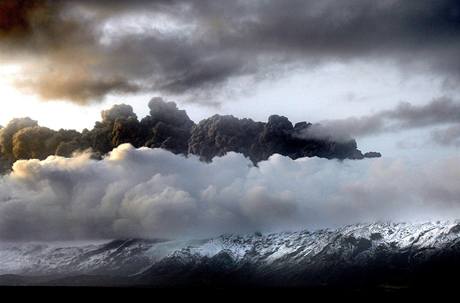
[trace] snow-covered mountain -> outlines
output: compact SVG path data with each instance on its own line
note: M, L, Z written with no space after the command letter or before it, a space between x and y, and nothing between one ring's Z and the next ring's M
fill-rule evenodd
M179 241L134 239L91 242L35 243L0 243L0 284L54 283L59 284L92 284L165 285L208 285L221 284L225 285L308 286L355 283L375 283L406 284L421 277L428 272L454 270L460 263L460 222L432 222L420 224L398 223L380 223L351 225L333 230L327 229L322 230L243 235L225 235L211 239Z

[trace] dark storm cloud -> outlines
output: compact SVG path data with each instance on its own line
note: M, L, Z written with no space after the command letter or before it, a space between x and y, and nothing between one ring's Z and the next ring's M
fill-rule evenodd
M430 127L441 125L452 125L445 129L441 129L432 131L431 136L435 143L446 145L457 144L457 140L460 136L458 129L460 125L460 102L451 99L446 97L441 97L423 105L413 105L407 102L402 102L393 109L380 111L374 114L360 117L351 117L343 119L331 120L323 121L319 124L314 125L302 133L302 137L324 138L327 137L337 140L348 140L352 137L358 137L374 135L386 132L393 132L410 129Z
M460 2L454 0L426 1L400 1L390 0L375 2L360 0L334 1L201 1L76 1L70 0L44 1L15 1L21 4L13 7L5 5L0 19L1 47L16 52L7 56L14 57L18 49L36 58L21 82L22 86L31 89L46 99L70 99L81 103L100 100L110 92L161 91L168 94L179 94L191 97L198 95L215 98L211 93L217 89L229 87L243 75L248 82L266 74L281 76L292 67L306 67L332 60L390 60L410 70L414 69L434 73L454 82L460 79L460 64L457 58L460 48ZM77 87L82 93L68 94L68 86L73 93ZM14 43L12 37L21 37L21 43ZM11 10L16 17L8 20ZM151 21L142 23L143 17ZM145 24L151 27L142 31ZM72 74L78 75L73 82Z
M10 61L22 64L23 70L16 80L17 87L36 94L46 100L71 100L78 103L84 104L94 100L101 100L107 94L111 92L120 93L132 93L140 90L139 86L116 73L102 74L95 72L102 55L98 42L98 36L95 31L99 20L75 11L71 1L51 1L47 0L27 1L4 0L0 2L0 49L3 53L2 59L6 62Z
M17 1L11 0L2 0L0 3L0 34L2 38L13 38L13 36L22 37L30 35L35 25L33 21L39 18L45 19L44 13L47 12L45 1L39 0L35 1L35 0L26 1L18 0Z

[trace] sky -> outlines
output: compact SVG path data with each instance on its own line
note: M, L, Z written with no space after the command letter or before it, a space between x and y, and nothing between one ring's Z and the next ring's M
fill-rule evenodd
M65 128L74 129L92 128L101 111L119 103L130 104L139 118L149 114L148 101L157 96L176 102L196 122L215 114L229 114L265 122L271 114L285 115L293 122L306 121L320 124L311 129L311 136L332 135L339 139L348 136L355 138L363 151L373 150L381 152L385 161L412 163L408 171L419 172L420 166L453 161L458 154L460 143L460 2L453 0L431 0L409 1L395 0L371 1L361 0L223 1L201 0L196 1L174 0L134 1L44 0L20 1L0 0L0 103L4 106L0 112L0 125L6 125L11 118L28 116L53 129ZM448 190L460 185L457 172L452 172ZM419 190L424 186L406 186ZM430 194L422 194L424 202Z
M288 5L278 1L256 1L250 5L241 0L230 3L222 1L129 1L63 1L2 1L5 13L8 9L14 13L1 15L0 87L5 108L0 112L0 125L6 125L11 118L28 116L51 128L91 128L100 117L100 111L118 103L131 104L140 118L148 114L147 102L154 96L160 96L176 102L196 122L213 114L228 114L264 121L273 113L284 115L294 122L301 121L317 122L363 116L395 107L399 102L408 102L414 105L424 105L436 98L446 97L459 100L458 82L460 74L457 57L460 30L459 21L460 7L456 1L383 1L377 5L364 1L292 1ZM424 146L423 135L403 134L399 132L391 135L379 134L377 146L393 156ZM373 136L362 136L360 142L366 148L377 139ZM409 138L413 142L400 145ZM440 152L437 145L433 152ZM421 132L428 133L424 126Z

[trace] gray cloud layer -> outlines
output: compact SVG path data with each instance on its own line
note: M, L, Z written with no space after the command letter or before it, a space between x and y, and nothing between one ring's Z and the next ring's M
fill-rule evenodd
M447 125L447 127L435 130L431 132L431 136L434 142L443 145L452 145L457 144L460 137L460 102L451 99L446 97L441 97L423 105L413 105L407 102L402 102L393 109L380 111L371 115L334 120L329 120L323 121L319 124L313 125L302 134L302 137L310 138L331 138L335 140L348 140L352 137L359 137L410 129Z
M103 161L92 160L85 154L72 158L50 157L45 160L23 160L16 162L12 174L0 178L0 238L13 240L110 238L131 237L188 237L207 236L230 232L273 231L308 227L333 226L360 221L450 219L460 216L459 196L460 158L456 157L419 166L388 159L375 159L359 161L334 161L317 158L291 159L276 154L256 167L240 154L231 153L208 164L201 162L195 157L186 158L161 149L135 148L127 144L118 147Z
M431 132L432 140L441 145L448 146L455 146L460 147L460 124L450 126L443 129L438 129Z
M125 93L144 91L159 91L171 94L208 95L216 89L220 89L243 77L253 80L268 74L279 76L291 68L322 63L328 60L390 60L404 67L436 73L455 82L460 79L460 65L458 60L460 29L460 2L453 0L402 1L388 0L376 2L361 0L333 1L214 1L210 0L188 1L179 0L169 1L87 1L68 0L54 1L38 0L34 1L4 1L0 24L0 48L8 54L8 58L29 56L33 58L19 85L36 93L46 99L70 99L76 102L85 103L102 99L106 94L114 92Z

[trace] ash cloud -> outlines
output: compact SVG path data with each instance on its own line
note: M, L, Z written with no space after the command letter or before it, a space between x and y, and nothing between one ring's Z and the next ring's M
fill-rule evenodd
M128 144L122 144L101 161L94 160L86 153L70 158L53 156L43 160L23 160L15 162L12 174L0 178L0 240L58 240L139 237L156 238L175 238L204 237L233 232L275 231L302 228L328 227L357 222L383 220L397 220L412 221L434 219L451 219L460 213L458 181L460 177L459 157L455 157L425 164L421 166L390 159L369 159L362 161L341 161L316 158L293 159L275 154L255 168L242 154L230 153L208 164L201 161L195 156L183 157L161 149L135 148Z
M24 62L24 57L33 57L33 63L26 64L22 79L17 83L20 87L31 90L45 99L65 99L83 104L101 100L109 93L159 92L176 95L187 95L191 101L211 102L204 96L211 96L241 79L256 79L269 73L278 77L292 68L306 68L332 60L344 62L351 60L389 60L401 66L404 70L431 73L448 79L450 83L457 83L460 78L460 66L457 59L459 51L458 40L460 36L460 4L454 0L393 1L388 0L375 3L363 0L335 1L257 1L245 2L203 0L199 1L83 1L72 0L50 1L7 1L2 2L0 21L0 47L12 61ZM113 26L113 20L118 20L118 26ZM155 20L166 20L163 25Z
M445 145L453 145L458 143L460 120L460 102L446 97L442 97L433 100L423 105L413 105L407 102L402 102L393 109L380 111L374 114L360 117L351 117L343 119L331 120L326 120L312 126L298 135L303 138L312 138L323 139L327 138L339 142L349 140L353 137L361 137L381 134L387 132L395 132L409 129L424 128L446 125L451 125L443 129L438 129L431 132L432 141L438 144Z
M110 109L102 111L101 116L102 120L95 123L94 129L86 129L81 132L61 129L57 131L39 126L37 122L28 118L14 119L0 130L0 160L3 171L17 160L24 159L35 159L44 160L50 155L70 157L74 154L90 149L94 158L100 158L122 143L129 143L136 147L162 148L177 154L187 155L192 154L198 155L201 160L209 162L215 157L224 155L228 152L238 152L251 159L253 163L268 159L271 155L276 153L295 158L316 156L325 158L352 159L361 159L365 157L357 147L357 142L353 138L343 142L326 139L302 139L297 135L311 126L305 122L294 125L285 117L274 115L270 116L267 123L254 121L250 119L239 119L232 116L223 116L215 115L196 124L190 119L185 111L178 109L176 104L157 97L149 101L150 114L139 121L131 106L124 104L115 105Z
M460 147L460 124L456 124L458 125L451 126L441 129L437 129L433 131L432 130L431 136L433 141L441 145L448 146L453 146Z
M18 39L23 38L31 34L35 25L35 21L39 18L41 13L48 10L45 5L46 1L37 0L25 1L20 0L16 1L9 0L1 1L0 8L0 34L3 39L7 38L10 39ZM46 19L46 16L42 17Z

